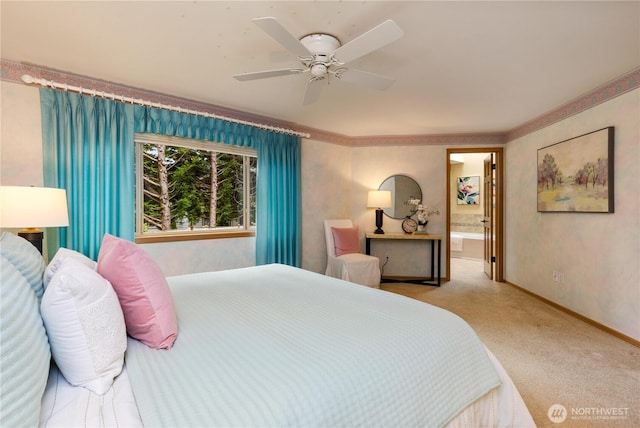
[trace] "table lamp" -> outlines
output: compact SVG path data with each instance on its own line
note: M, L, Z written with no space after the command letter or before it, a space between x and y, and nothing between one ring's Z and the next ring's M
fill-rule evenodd
M378 190L374 191L368 191L368 198L367 207L372 208L376 208L376 227L377 229L373 232L376 234L384 234L384 231L382 230L383 220L383 208L389 208L392 206L391 199L391 191L381 191Z
M39 228L69 226L66 193L65 189L41 187L0 186L0 228L24 228L17 234L29 241L42 253L43 232Z

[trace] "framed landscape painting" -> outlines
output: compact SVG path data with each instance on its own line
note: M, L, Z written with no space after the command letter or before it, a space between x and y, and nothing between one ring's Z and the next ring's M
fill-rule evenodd
M608 127L539 149L537 155L537 208L539 212L573 212L596 213L614 213L613 155L614 145L614 127Z

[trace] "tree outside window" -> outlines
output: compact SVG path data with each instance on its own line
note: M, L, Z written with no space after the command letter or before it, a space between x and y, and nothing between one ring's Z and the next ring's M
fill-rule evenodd
M219 144L179 139L171 138L171 144L167 144L164 138L158 143L156 136L139 139L137 146L139 166L137 170L138 178L137 200L142 209L137 213L138 235L157 234L176 232L245 230L255 227L257 159L252 150Z

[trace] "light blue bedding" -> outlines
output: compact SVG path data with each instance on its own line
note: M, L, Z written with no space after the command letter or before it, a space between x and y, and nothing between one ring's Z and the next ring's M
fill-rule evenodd
M39 299L43 293L43 275L45 264L41 254L29 241L5 231L0 237L0 427L29 427L38 425L41 407L40 400L45 389L50 365L51 353L46 331L39 311Z
M465 407L501 383L481 343L470 327L454 314L422 302L283 265L268 265L227 271L187 275L168 278L178 315L179 335L172 350L154 350L133 339L129 339L126 361L136 401L145 426L294 426L317 427L360 426L443 426Z

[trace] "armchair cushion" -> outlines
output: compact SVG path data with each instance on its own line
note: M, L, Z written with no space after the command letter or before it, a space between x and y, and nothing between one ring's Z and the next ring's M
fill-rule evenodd
M358 227L344 228L331 227L332 234L334 239L335 255L340 256L345 254L360 253L360 246L358 234Z

